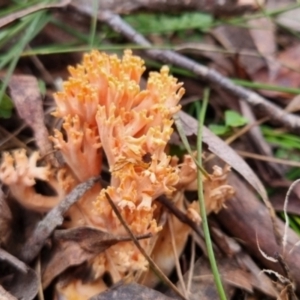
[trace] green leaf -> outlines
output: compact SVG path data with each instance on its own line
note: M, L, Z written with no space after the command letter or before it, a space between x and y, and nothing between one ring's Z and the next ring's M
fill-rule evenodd
M3 118L10 118L12 113L12 108L13 110L14 105L12 101L8 95L6 94L4 94L0 102L0 117Z
M275 157L282 159L290 160L295 161L300 161L300 158L299 151L294 150L296 149L289 150L289 149L280 148L275 151Z
M219 136L224 135L230 132L230 128L229 127L224 125L211 124L210 123L209 128L214 134L219 135Z
M213 20L212 15L204 13L198 12L196 13L186 13L183 15L182 16L182 23L186 25L186 28L190 28L201 29L206 29L212 26ZM185 23L183 22L184 20L185 22Z
M248 122L248 120L237 112L232 110L229 110L225 111L225 125L229 127L237 127L246 125Z
M46 94L46 83L42 80L38 79L38 84L39 90L42 96L45 96Z
M0 107L0 118L2 118L6 119L10 118L12 114L12 110L8 110L2 109Z
M9 109L11 110L14 106L14 105L10 97L6 94L4 94L1 101L0 102L0 109L9 110Z

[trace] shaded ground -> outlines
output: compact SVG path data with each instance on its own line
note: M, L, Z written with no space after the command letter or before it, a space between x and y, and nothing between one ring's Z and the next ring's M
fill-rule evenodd
M183 109L174 116L174 131L164 151L179 158L183 163L183 155L198 149L197 140L202 137L204 199L209 216L208 221L215 259L227 299L298 299L300 282L300 255L298 249L300 226L299 186L292 183L299 177L300 119L298 114L300 89L299 22L300 8L296 1L271 1L259 4L255 1L225 1L224 5L207 6L203 1L158 1L78 1L42 2L2 1L0 15L0 74L2 82L0 93L0 148L2 155L0 174L2 187L0 197L0 299L51 299L58 295L70 299L225 299L222 288L215 285L217 275L212 273L205 239L210 240L200 223L199 205L190 203L198 199L197 168L193 169L193 182L177 184L171 201L162 194L152 200L156 207L155 220L164 226L157 243L150 228L138 233L122 224L125 213L118 219L118 207L111 203L110 195L106 196L122 229L120 235L89 222L72 225L72 207L80 204L86 195L97 194L111 183L110 163L107 149L102 145L105 155L93 164L84 164L75 170L61 171L66 160L63 150L57 151L48 137L53 134L55 128L61 129L62 120L51 115L55 109L54 93L62 88L62 81L69 77L67 67L81 62L83 54L95 49L121 57L125 48L131 50L145 60L146 69L139 85L145 89L148 75L167 63L173 76L183 83L185 93L179 103ZM139 272L123 272L119 280L115 280L112 269L106 265L104 275L97 276L95 258L120 244L125 248L127 244L144 245L147 264L156 269L156 263L168 273L159 285L150 284L152 275L145 279ZM4 166L6 152L23 148L29 156L37 148L42 156L34 164L33 183L25 187L20 182L8 183L6 173L11 169L26 173L30 165L24 152L19 152L21 164L15 156L9 166ZM58 187L47 177L40 176L47 164L68 182L70 190ZM141 158L139 168L146 168L153 163L153 153L147 152ZM89 292L78 296L78 283L89 287ZM152 89L162 96L169 87L166 80L162 89ZM198 127L201 113L205 114L203 129ZM69 142L74 136L67 136L65 127L62 137ZM99 294L99 287L102 283L109 289ZM157 249L149 251L149 239ZM121 168L133 162L125 159ZM99 137L91 135L95 146ZM173 108L165 104L171 114ZM220 169L212 169L216 164Z

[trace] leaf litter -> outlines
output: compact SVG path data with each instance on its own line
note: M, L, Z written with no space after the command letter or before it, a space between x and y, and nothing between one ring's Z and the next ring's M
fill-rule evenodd
M276 216L267 196L264 179L252 162L248 163L235 152L236 147L241 147L242 143L238 139L230 147L221 139L204 127L203 134L203 141L207 146L206 151L212 153L237 171L244 178L232 177L230 183L236 191L236 195L224 207L215 219L220 225L220 233L226 228L226 233L238 239L243 246L238 252L232 251L225 254L215 235L214 239L218 265L229 300L242 289L247 295L251 294L259 300L258 291L272 298L285 299L293 299L289 285L294 280L296 284L300 280L297 268L300 264L298 253L294 250L298 245L298 240L294 232L288 226L288 201L284 201L285 226ZM90 268L89 263L95 256L120 243L133 240L128 234L117 235L90 227L83 226L64 230L63 225L65 212L86 193L99 178L95 178L73 187L66 198L46 214L37 214L24 228L24 237L15 244L21 245L20 249L10 250L16 217L16 210L24 213L24 217L32 215L14 202L6 186L2 185L0 201L0 253L1 267L6 271L0 274L0 296L9 299L34 299L38 292L40 281L46 292L56 281L60 287L77 277L88 280L95 275L95 270ZM277 33L269 19L263 18L247 23L254 27L243 35L237 33L234 40L229 27L217 32L219 40L228 52L237 53L236 59L231 60L221 55L224 65L235 65L229 70L236 76L247 79L291 87L297 87L298 77L292 64L296 59L297 46L277 50ZM182 255L177 249L174 241L177 231L168 233L173 239L173 251L176 255L176 273L171 280L174 284L179 277L179 297L189 299L217 299L217 293L207 258L203 255L199 255L202 232L198 224L188 217L184 209L173 206L162 195L156 202L159 207L164 207L164 216L175 215L178 222L182 222L197 233L198 243L192 242L195 264L188 260L191 246L187 246ZM19 116L31 130L37 147L41 153L40 168L48 163L54 168L59 166L52 144L47 138L54 128L45 126L44 100L40 95L36 75L28 75L20 63L18 72L23 75L13 75L9 83L10 96ZM108 284L110 288L90 299L134 299L135 295L139 299L172 299L176 297L173 292L162 293L133 282L138 276L126 276L115 284ZM182 111L178 114L184 132L192 148L198 125L197 120ZM286 101L292 97L288 92L272 92L263 90L262 95L267 95L272 99L279 97L281 106L287 106L290 112L292 105ZM259 273L267 268L269 273L278 274L278 278L287 279L277 291L267 276ZM15 136L19 140L11 149L26 141L25 137L32 134L22 127ZM16 129L16 125L0 119L0 124L6 133ZM54 65L47 63L47 58L41 58L41 63L48 64L50 72L64 74L64 70L55 69ZM75 6L78 14L90 12L92 6L88 4L82 12L83 4ZM41 275L33 270L36 259L41 260ZM211 62L212 67L220 61L220 56L206 56ZM240 45L246 45L245 36L251 37L252 42L251 47L241 49ZM260 29L265 26L271 26L266 40ZM135 235L137 244L152 235ZM190 205L189 201L194 199L192 194L184 198L186 208ZM255 53L259 54L250 58L238 54L244 52ZM245 125L230 119L233 128ZM239 107L237 99L230 95L230 102L236 102L233 107ZM62 17L65 12L57 7L56 15ZM258 201L256 193L263 199L268 209ZM148 54L158 55L157 60L161 59L159 52L150 50ZM194 79L186 78L186 90ZM215 41L207 39L211 47L216 49ZM215 103L215 107L224 112L224 106ZM216 84L218 76L207 76ZM46 192L38 184L34 187L40 192ZM158 38L150 35L149 40L159 42ZM274 256L273 262L266 262L268 256ZM258 266L252 261L252 255L259 261ZM224 237L222 242L225 248L229 248ZM151 163L151 158L143 161L144 165ZM68 5L68 1L61 1L58 5ZM275 176L284 176L283 169ZM249 188L243 181L249 182L253 189ZM291 277L285 273L290 267ZM225 79L228 69L223 69ZM175 35L169 39L181 39ZM79 20L83 25L87 26L84 20ZM179 27L173 31L186 30ZM20 18L12 13L11 18ZM107 176L108 170L100 175ZM272 154L272 144L268 151ZM264 136L260 134L260 138L263 142ZM120 25L114 24L114 30ZM263 162L259 162L260 166L265 166ZM193 272L188 272L191 265ZM122 223L122 215L118 220ZM241 139L247 139L245 134ZM254 137L252 143L257 143ZM29 13L24 9L23 14ZM7 141L8 136L2 138ZM151 261L151 255L147 259ZM185 274L181 279L181 273Z

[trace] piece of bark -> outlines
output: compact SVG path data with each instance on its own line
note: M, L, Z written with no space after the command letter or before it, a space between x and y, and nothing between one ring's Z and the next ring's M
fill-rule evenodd
M226 203L227 208L222 210L217 216L217 218L226 230L235 238L241 242L245 249L253 255L263 264L265 268L284 274L283 270L279 263L275 263L263 257L257 245L269 256L274 257L278 254L282 254L282 247L277 245L273 232L272 225L268 210L257 198L254 192L240 179L236 175L232 174L229 180L230 184L236 188L236 196ZM288 229L288 236L284 259L290 269L290 273L296 285L297 293L300 294L300 252L295 249L290 254L289 252L299 239L294 230ZM281 233L284 231L284 224L280 219L276 218L276 222Z
M54 230L51 253L42 263L42 282L43 288L46 288L54 278L70 267L79 265L86 261L91 259L111 246L122 241L129 241L132 239L127 236L115 236L109 233L101 231L97 229L88 227L78 227L80 228L75 228L63 230ZM146 235L137 236L138 239L147 238L151 237L151 234L144 234Z

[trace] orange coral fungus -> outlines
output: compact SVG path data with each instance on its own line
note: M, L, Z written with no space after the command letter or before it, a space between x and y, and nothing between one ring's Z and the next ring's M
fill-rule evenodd
M158 223L161 212L161 206L155 203L155 199L163 194L170 198L180 210L187 210L187 215L197 223L201 222L195 202L186 209L184 191L195 189L197 168L191 156L186 156L180 165L178 159L167 154L166 147L172 134L173 116L180 108L179 102L184 93L181 82L169 74L169 69L165 66L158 72L150 72L145 90L140 89L140 79L145 69L143 60L126 50L122 58L95 51L84 55L82 64L68 68L72 76L63 84L63 90L54 95L57 106L53 116L63 119L62 131L55 130L51 139L64 158L65 166L58 170L45 166L37 166L38 154L34 152L28 160L24 150L4 154L0 168L0 180L9 186L14 197L25 207L44 212L56 205L76 184L101 173L107 161L110 178L108 187L104 188L97 184L80 199L68 212L65 227L92 226L115 235L126 235L126 232L107 201L107 194L117 206L122 216L134 234L156 233L164 234L157 239L145 239L140 241L144 249L153 256L163 270L170 272L174 263L169 232L171 227L179 233L175 239L178 254L183 248L189 232L188 226L173 218L164 229ZM61 296L76 295L76 299L85 299L105 288L102 276L108 272L113 282L117 282L129 273L147 270L148 263L132 242L121 242L95 257L89 262L93 270L93 280L86 284L77 279L67 285L57 284L57 291ZM208 210L218 211L223 203L232 193L232 188L226 184L226 177L229 169L216 168L210 180L204 181L205 194ZM57 193L57 197L48 197L37 194L33 187L37 179L48 182ZM150 273L143 279L149 284L153 284L155 279Z
M0 179L4 184L8 185L13 196L26 208L41 212L46 212L61 201L71 189L75 185L72 176L68 175L67 169L63 168L56 173L52 173L49 166L37 166L37 161L39 160L39 156L38 152L33 152L29 158L26 155L25 149L22 149L13 151L12 155L8 153L3 153L2 162L0 166ZM34 186L36 184L36 180L46 181L56 192L57 196L46 196L39 194L35 191Z
M102 162L102 154L106 157L111 175L110 185L106 189L102 189L96 198L82 199L78 204L94 226L118 235L126 233L120 222L113 212L106 198L106 192L116 204L125 220L135 234L141 234L149 232L156 234L161 228L157 226L154 212L156 207L153 201L162 194L170 195L175 191L175 187L179 180L179 168L170 164L171 158L164 151L172 133L172 115L180 109L178 103L184 92L182 84L169 74L169 70L165 65L160 72L151 72L145 90L141 90L139 83L141 76L145 69L143 60L133 55L128 49L121 60L115 55L109 55L95 51L85 55L82 64L74 68L69 68L71 75L70 79L64 83L64 91L57 93L55 99L57 106L54 115L64 119L63 127L66 133L66 141L60 131L56 130L53 139L56 148L60 149L65 160L77 180L81 181L100 173ZM145 259L131 242L123 243L112 247L94 261L95 272L102 273L107 270L102 267L103 263L109 266L113 281L119 280L125 272L138 270L147 268L147 263ZM89 212L85 206L89 205L94 202L94 209ZM142 240L143 246L147 247L149 240Z
M183 94L184 90L174 77L170 76L168 68L164 66L159 73L151 72L145 91L140 89L139 82L142 74L145 69L143 60L133 55L128 49L121 60L115 55L109 55L95 51L85 55L82 64L74 68L69 68L71 75L70 79L64 83L64 91L57 93L55 99L57 106L55 116L63 117L67 140L63 139L62 133L56 130L53 139L56 147L61 150L66 162L79 181L100 173L103 152L108 162L111 178L110 186L105 190L103 189L95 202L95 206L99 217L97 223L113 233L124 233L123 229L110 207L106 199L105 192L109 195L121 210L125 219L135 233L156 232L158 229L152 215L155 207L152 203L154 199L163 194L170 195L178 181L178 168L170 166L170 158L165 152L165 147L172 132L172 115L180 109L178 103ZM148 154L151 162L144 162L143 157Z

